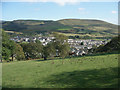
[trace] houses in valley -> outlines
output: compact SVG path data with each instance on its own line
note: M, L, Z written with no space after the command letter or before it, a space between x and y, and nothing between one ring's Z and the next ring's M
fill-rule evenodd
M89 39L85 40L80 39L76 40L72 39L68 39L68 43L69 43L71 49L71 53L73 53L73 55L77 55L76 56L88 54L88 51L93 48L98 47L101 45L105 45L108 41L109 40L102 40L104 41L100 40L93 40Z
M68 42L70 46L71 50L72 56L79 56L84 55L89 53L87 52L91 49L95 47L99 47L101 45L105 45L109 40L104 39L106 40L99 40L85 39L87 40L79 39L75 40L77 39L68 39ZM10 39L16 42L28 42L26 43L32 42L36 42L34 41L38 40L45 46L46 45L54 39L56 38L54 37L47 37L43 36L35 37L20 37L18 36Z

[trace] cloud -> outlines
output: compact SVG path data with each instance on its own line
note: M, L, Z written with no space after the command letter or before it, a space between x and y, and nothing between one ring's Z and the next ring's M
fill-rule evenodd
M116 11L112 11L113 14L116 14L118 12Z
M78 0L50 0L53 2L63 6L67 4L75 4L79 2Z
M85 8L78 8L79 11L81 11L85 10Z
M90 1L88 0L2 0L2 2L51 2L56 3L62 6L64 6L66 4L75 4L76 3Z
M120 0L2 0L2 2L51 2L56 3L63 6L67 4L75 4L81 2L102 2L100 1L105 2L118 2Z
M89 12L85 10L87 9L83 8L78 8L79 15L80 14L88 14Z
M3 2L55 2L60 3L58 2L63 3L70 3L83 2L119 2L119 0L0 0Z

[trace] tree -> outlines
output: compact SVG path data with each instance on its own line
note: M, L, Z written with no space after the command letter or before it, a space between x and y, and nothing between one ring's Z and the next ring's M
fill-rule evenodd
M2 32L2 58L5 60L9 60L10 57L12 57L12 62L15 56L17 60L23 60L25 58L23 50L21 46L13 41L9 39L9 35L3 31Z
M20 45L16 43L15 54L15 58L18 60L24 60L25 58L24 54L23 49Z
M10 55L12 58L14 53L15 47L15 42L10 40L9 37L9 35L8 34L3 31L5 30L2 30L2 59L7 60L9 60ZM13 58L12 59L13 61Z
M14 56L16 52L15 51L16 47L16 43L15 42L10 40L9 43L10 47L8 48L11 50L11 54L12 60L13 61Z
M11 54L10 49L3 47L2 48L2 59L7 60L9 60L9 58Z
M68 39L65 35L59 34L54 32L53 35L55 38L54 40L49 43L45 46L44 46L43 50L43 54L44 60L47 60L48 57L53 58L56 56L59 56L64 58L65 57L69 55L70 48L68 42L67 44L67 39Z
M58 49L58 55L64 58L65 57L69 55L70 48L68 42L67 41L68 39L69 38L64 35L56 33L53 33L54 37L55 37L54 42L54 44L57 51Z
M69 55L70 49L69 45L67 44L69 43L65 43L61 45L60 44L59 49L60 57L64 58Z
M42 57L43 46L42 45L40 42L35 43L32 42L28 43L21 44L22 48L23 46L23 50L25 54L25 58L28 59L37 59Z
M44 45L44 48L43 54L44 60L47 60L48 57L52 57L53 58L56 54L56 50L53 42L48 43L45 47Z

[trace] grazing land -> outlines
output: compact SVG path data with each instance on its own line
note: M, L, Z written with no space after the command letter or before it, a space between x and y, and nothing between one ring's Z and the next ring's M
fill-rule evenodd
M47 32L48 33L55 32L59 32L65 34L71 34L72 36L76 34L81 36L85 36L100 37L113 37L118 35L118 26L104 21L99 20L87 19L62 19L57 21L47 20L21 20L7 21L3 21L2 24L2 28L6 31L21 32L19 33L27 34L29 33L30 35L34 33L40 34L38 33L43 33Z
M2 64L3 68L3 70L2 77L3 75L2 82L3 88L117 88L118 86L118 54L108 54L104 55L89 56L77 57L63 59L49 60L37 60L19 61L9 62L5 62Z

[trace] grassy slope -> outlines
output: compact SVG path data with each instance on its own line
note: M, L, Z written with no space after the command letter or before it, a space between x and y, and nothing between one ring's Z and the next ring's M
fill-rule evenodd
M101 87L117 87L117 81L118 77L117 75L118 55L116 54L112 54L110 55L92 56L90 56L75 58L60 60L54 60L54 64L53 65L53 60L41 61L43 60L27 61L23 61L7 63L3 63L3 87L10 87L33 88L74 88L74 87L87 88L92 87L90 88ZM62 60L65 63L63 64L62 65Z
M86 27L95 26L95 29L96 27L99 31L99 29L103 30L107 30L105 29L108 28L110 29L111 28L117 29L116 25L103 21L99 20L91 19L62 19L57 21L61 23L62 24L67 25L78 26L81 27L88 26ZM101 28L102 27L106 27L106 28ZM100 25L101 27L99 28ZM79 27L75 27L77 28Z
M117 25L112 24L104 21L99 20L85 19L61 19L63 20L59 20L57 21L61 23L61 24L73 26L74 30L75 28L79 30L80 31L76 33L80 33L78 34L82 33L90 33L90 35L94 36L92 35L101 36L113 36L113 34L117 34L118 33L118 29ZM79 29L81 29L85 29L82 31Z
M120 52L120 35L116 36L118 37L111 38L113 39L105 45L101 47L97 47L99 48L95 51L97 52L108 52L106 53L111 52Z
M118 26L116 25L114 25L110 23L99 20L94 20L90 19L92 20L86 19L61 19L63 20L53 21L49 21L51 20L46 21L42 20L18 20L10 21L6 21L2 23L2 28L5 30L9 31L13 31L25 33L34 33L53 32L53 31L65 33L76 34L83 35L80 33L85 33L85 35L88 34L95 37L95 35L100 37L103 36L108 37L112 37L116 35L117 35L118 30Z

